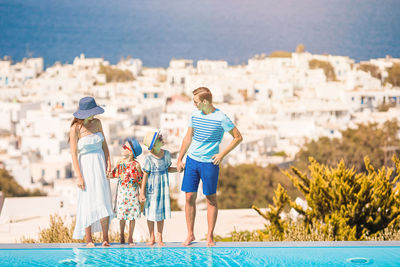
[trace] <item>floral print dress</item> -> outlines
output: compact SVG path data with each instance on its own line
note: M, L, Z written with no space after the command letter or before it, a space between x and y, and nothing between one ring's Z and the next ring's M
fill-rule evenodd
M135 165L140 164L136 161L126 162L121 160L112 172L112 176L119 179L118 183L117 202L117 219L122 220L134 220L140 217L141 210L140 206L139 197L139 189L142 179L143 173L138 171Z

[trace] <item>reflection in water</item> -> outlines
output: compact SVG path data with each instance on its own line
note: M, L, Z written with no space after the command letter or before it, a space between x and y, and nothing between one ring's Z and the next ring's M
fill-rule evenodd
M276 266L344 266L363 263L364 265L375 264L381 266L392 266L400 261L400 247L274 247L259 247L247 248L239 247L235 248L231 247L227 248L216 247L210 248L184 248L180 247L148 248L126 248L63 249L55 250L51 253L47 250L37 250L28 263L39 266L40 261L50 265L67 266L111 266L118 265L141 266L145 265L158 266ZM23 258L19 253L26 255L30 253L19 250L14 252L14 263L19 266L23 266ZM364 257L368 259L368 264L363 262ZM10 251L2 257L9 257Z
M73 248L73 256L58 262L60 266L81 266L118 264L135 265L171 266L203 265L210 266L241 266L247 262L246 258L251 259L246 251L233 248L146 248L122 248L114 249L110 248L104 249L83 249Z

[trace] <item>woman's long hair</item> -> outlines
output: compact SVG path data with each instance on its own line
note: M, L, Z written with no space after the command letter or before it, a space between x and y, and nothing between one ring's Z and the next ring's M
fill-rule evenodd
M74 118L71 123L70 128L76 123L78 124L80 128L79 129L82 127L84 121L83 119L79 119L75 117ZM70 141L70 137L68 137L68 144Z

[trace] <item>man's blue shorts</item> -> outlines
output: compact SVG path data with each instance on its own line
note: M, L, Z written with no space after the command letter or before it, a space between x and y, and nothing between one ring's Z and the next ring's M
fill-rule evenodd
M215 165L211 162L200 162L190 158L191 157L187 156L181 190L185 192L197 192L200 180L201 178L203 185L203 195L211 195L216 193L218 180L219 170L219 165Z

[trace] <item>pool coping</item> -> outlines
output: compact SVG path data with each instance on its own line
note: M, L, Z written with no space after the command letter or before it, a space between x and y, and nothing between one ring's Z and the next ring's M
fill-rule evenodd
M294 241L292 242L217 242L215 246L217 248L228 248L247 247L251 248L262 247L278 248L279 247L283 248L296 247L387 247L400 246L400 241ZM4 243L0 245L0 249L52 249L61 248L65 249L72 248L86 248L85 243L33 243L29 244L13 243ZM164 248L202 248L207 247L206 242L193 242L190 246L186 247L181 244L181 242L165 242ZM123 245L116 243L111 244L110 248L153 248L161 248L156 245L154 246L149 246L142 242L138 242L135 246ZM103 248L100 243L96 243L96 248Z

